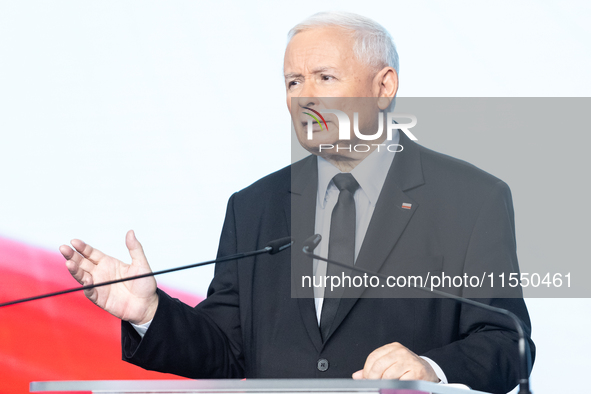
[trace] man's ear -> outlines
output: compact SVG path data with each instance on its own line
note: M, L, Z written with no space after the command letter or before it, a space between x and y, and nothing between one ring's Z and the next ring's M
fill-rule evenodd
M396 95L398 88L398 76L396 71L391 67L385 67L378 72L374 78L373 84L375 93L378 98L378 105L381 110L385 110L389 107L392 100Z

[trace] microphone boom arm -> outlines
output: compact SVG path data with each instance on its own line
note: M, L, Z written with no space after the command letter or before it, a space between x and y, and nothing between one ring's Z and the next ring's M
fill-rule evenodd
M529 379L527 371L526 341L521 319L512 312L506 309L494 307L483 303L459 296L451 294L435 289L415 285L413 288L443 297L456 300L458 302L470 305L509 317L513 322L519 337L518 344L518 348L520 360L519 377L518 383L520 388L518 394L531 394L529 386ZM304 241L303 253L312 258L330 263L345 268L354 270L363 273L376 276L382 279L387 280L389 276L362 268L332 260L312 253L323 238L318 234L316 234Z
M78 287L41 295L20 299L3 303L0 303L0 308L3 307L22 303L51 297L94 288L152 276L198 267L233 260L254 256L267 253L274 254L290 247L294 243L290 236L272 241L264 248L258 250L226 256L217 259L158 271L108 281L95 284Z

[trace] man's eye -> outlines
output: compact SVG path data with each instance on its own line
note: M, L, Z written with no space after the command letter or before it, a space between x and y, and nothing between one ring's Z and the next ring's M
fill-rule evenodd
M290 88L294 86L299 82L295 81L291 81L289 82L288 83L288 88Z
M330 75L322 75L322 80L325 80L326 81L334 79L334 77Z

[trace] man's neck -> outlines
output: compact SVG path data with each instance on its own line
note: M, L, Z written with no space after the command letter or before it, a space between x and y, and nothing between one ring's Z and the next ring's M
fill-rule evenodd
M366 156L362 159L358 160L346 160L348 161L340 160L335 160L328 157L325 159L328 161L336 167L342 172L351 172Z

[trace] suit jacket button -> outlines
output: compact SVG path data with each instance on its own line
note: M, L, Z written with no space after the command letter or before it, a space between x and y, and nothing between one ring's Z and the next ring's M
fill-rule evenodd
M327 359L322 358L317 361L317 369L322 372L326 371L329 367L329 363Z

